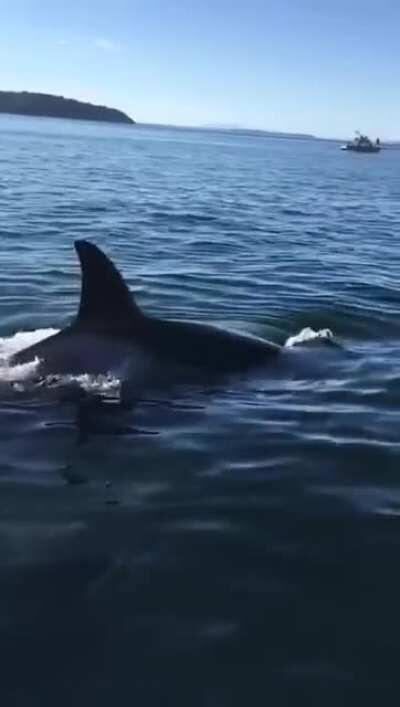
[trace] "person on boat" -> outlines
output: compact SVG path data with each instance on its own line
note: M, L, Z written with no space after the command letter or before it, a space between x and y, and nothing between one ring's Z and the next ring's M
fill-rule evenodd
M376 146L378 146L379 148L380 144L380 139L378 136L376 139Z

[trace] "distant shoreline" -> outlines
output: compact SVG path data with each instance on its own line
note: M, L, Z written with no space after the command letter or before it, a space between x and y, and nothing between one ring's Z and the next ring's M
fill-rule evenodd
M186 131L194 131L211 132L241 137L249 137L296 140L301 141L330 142L338 144L344 144L352 138L326 137L304 133L290 133L279 131L271 131L259 129L245 128L232 128L215 125L193 125L189 126L163 123L148 123L142 122L138 124L142 127L158 129L174 129ZM381 141L385 148L394 148L400 147L400 140L385 140Z
M135 124L134 120L118 109L93 104L50 94L23 92L0 91L0 113L36 117L46 117L114 123Z
M302 141L329 142L339 144L345 143L351 138L325 137L304 133L290 133L282 131L273 131L258 129L222 126L216 125L181 125L165 123L142 122L138 123L120 110L74 100L48 94L41 94L25 92L8 92L0 91L0 114L14 115L22 117L57 118L132 125L143 128L168 130L172 129L193 132L199 131L239 137L251 137L269 139L284 139ZM73 104L73 115L70 111L44 112L39 112L35 106L36 112L30 112L26 109L10 109L10 105L3 100L4 96L12 96L35 97L56 99L60 105ZM382 140L385 149L400 149L400 140ZM81 114L83 109L86 115Z
M174 129L192 131L217 132L223 134L235 135L245 137L256 137L289 139L306 140L316 140L321 139L311 134L295 133L289 133L278 131L270 131L258 129L244 128L232 128L215 125L182 125L163 123L146 123L144 122L139 124L143 127L156 128Z

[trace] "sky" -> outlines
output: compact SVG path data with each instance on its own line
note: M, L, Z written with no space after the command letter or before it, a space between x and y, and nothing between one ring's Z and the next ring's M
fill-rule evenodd
M96 0L0 0L0 89L38 91L57 94L123 109L137 121L181 125L242 127L314 134L323 137L352 137L355 129L385 139L400 139L400 0L273 0Z

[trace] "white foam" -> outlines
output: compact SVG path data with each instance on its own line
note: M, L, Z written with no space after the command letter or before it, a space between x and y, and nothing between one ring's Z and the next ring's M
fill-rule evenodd
M26 363L14 365L10 365L10 358L19 351L35 344L44 339L57 333L59 330L51 328L28 331L20 331L10 337L0 337L0 384L12 384L15 392L22 392L29 388L29 382L34 379L40 362L38 358ZM99 392L111 394L118 391L120 384L118 378L104 375L98 376L86 374L78 375L49 376L41 380L40 386L56 388L79 388L89 392Z
M35 359L29 362L12 366L10 363L10 358L19 351L34 344L47 337L57 333L57 329L40 329L32 331L24 331L18 332L10 337L0 337L0 383L14 383L26 380L30 378L34 375L39 364L39 359Z
M43 339L59 332L57 329L47 328L49 329L40 329L32 331L20 331L10 337L0 337L0 359L7 359L19 351L37 343Z
M119 391L120 387L120 379L111 375L98 375L84 374L76 375L66 374L68 375L50 376L42 379L42 385L46 385L53 388L62 388L71 389L78 388L90 392L100 392L104 394L111 394Z
M301 330L299 334L289 337L285 343L285 347L290 348L298 345L302 345L313 342L322 341L322 343L334 343L334 336L331 330L327 328L316 331L310 327L306 327Z

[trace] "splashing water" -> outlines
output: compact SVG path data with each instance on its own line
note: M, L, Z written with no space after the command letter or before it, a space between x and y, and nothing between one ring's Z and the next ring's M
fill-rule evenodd
M37 384L36 376L40 362L38 358L22 364L11 365L10 358L19 351L35 344L46 338L57 334L59 330L51 328L28 331L21 331L9 337L0 337L0 385L13 385L15 390L20 392L24 391L29 383ZM120 380L110 375L98 375L82 374L78 375L47 376L40 379L40 386L56 388L65 387L78 387L87 392L99 392L111 394L118 391L120 384Z
M301 330L299 334L289 337L285 343L285 348L291 348L300 345L315 343L336 344L334 336L331 330L327 328L316 331L310 327L306 327Z
M55 329L49 328L47 329L40 329L28 332L24 331L18 332L12 336L0 338L0 383L14 383L32 379L37 371L40 362L37 358L32 361L23 364L11 365L10 360L13 355L24 348L34 345L43 339L59 332Z

